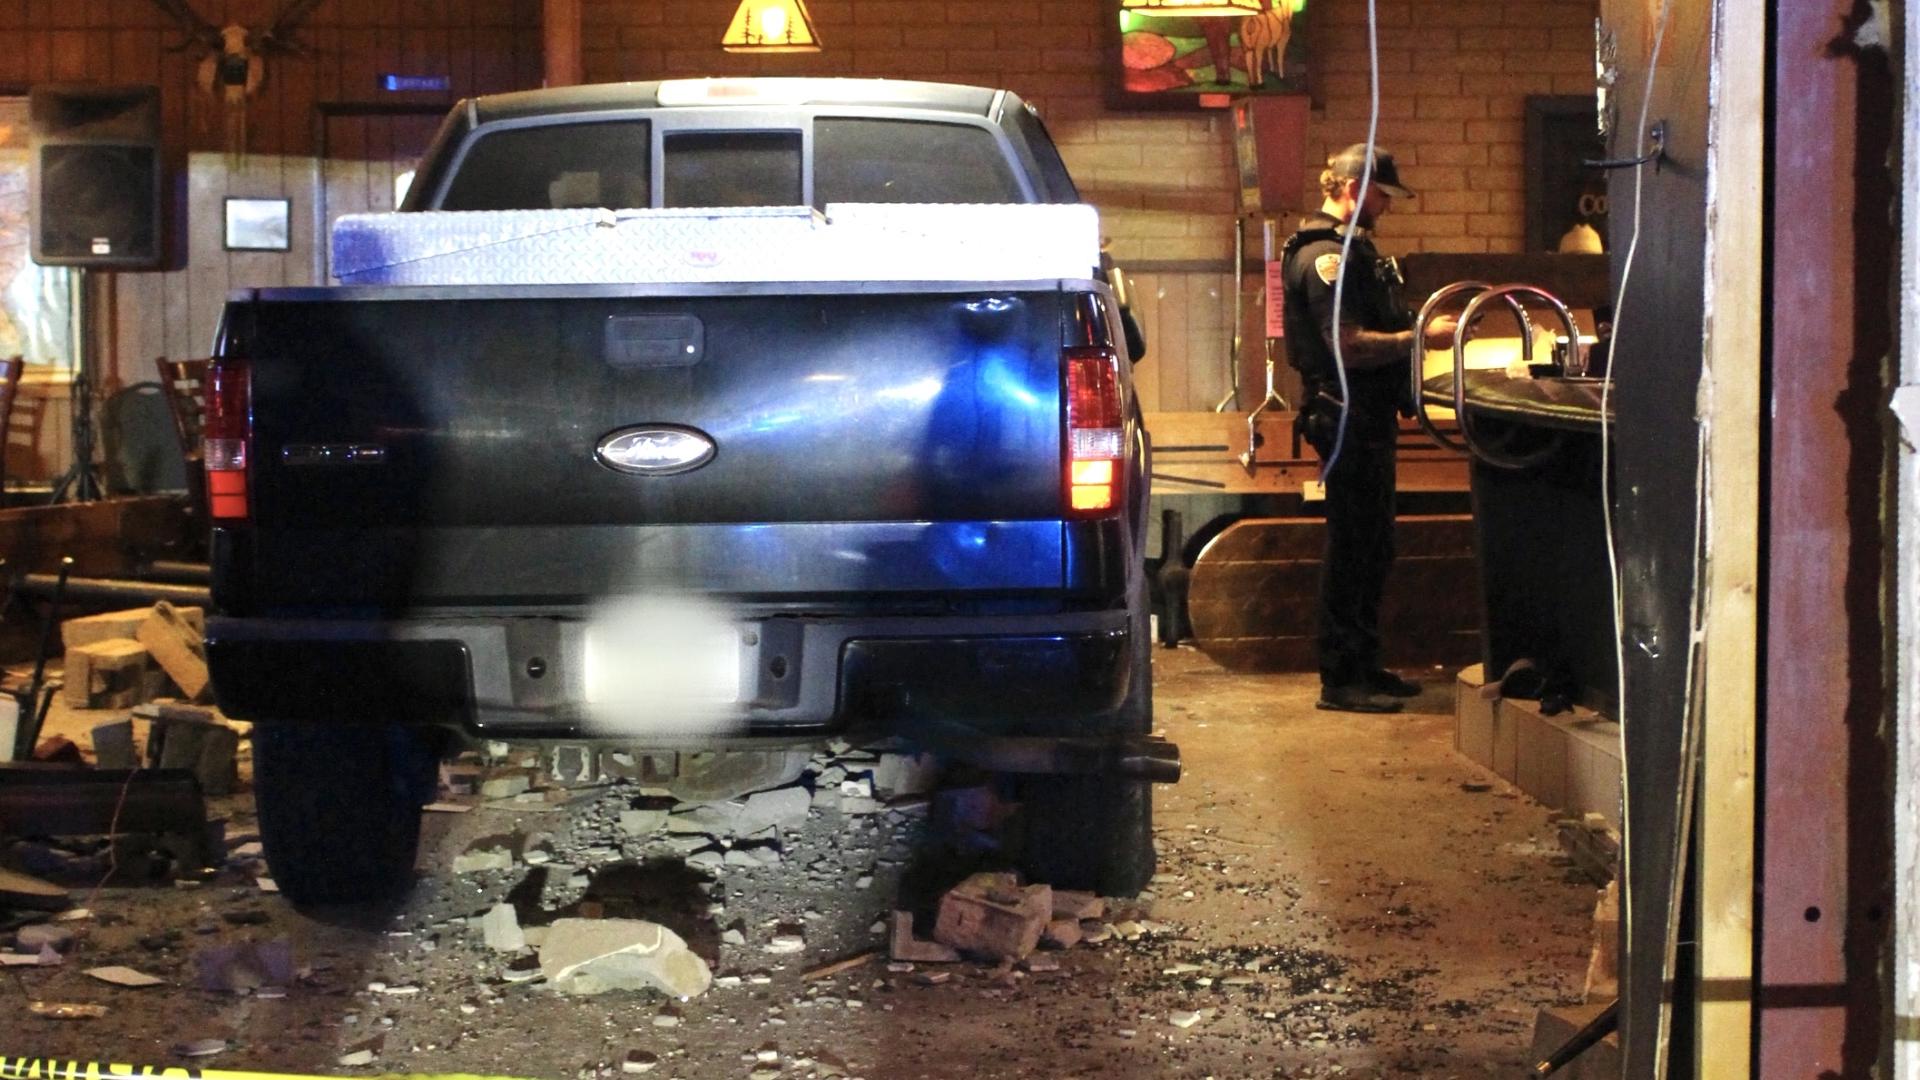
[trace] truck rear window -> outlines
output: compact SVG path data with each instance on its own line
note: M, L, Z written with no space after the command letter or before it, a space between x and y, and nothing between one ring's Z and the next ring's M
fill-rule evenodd
M830 202L892 203L1014 203L1026 201L997 140L988 130L967 125L903 120L820 117L814 124L815 205L821 207Z
M439 209L457 211L603 207L611 209L642 208L651 206L650 123L641 120L588 123L561 123L509 129L482 136L465 152Z
M665 207L723 207L790 206L802 204L801 135L796 132L709 132L669 135L664 138L664 203Z

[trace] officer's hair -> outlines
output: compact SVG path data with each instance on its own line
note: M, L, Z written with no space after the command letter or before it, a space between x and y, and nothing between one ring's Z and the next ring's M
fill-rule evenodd
M1342 192L1346 183L1352 178L1336 176L1331 167L1321 171L1319 183L1324 197L1330 199L1337 198Z

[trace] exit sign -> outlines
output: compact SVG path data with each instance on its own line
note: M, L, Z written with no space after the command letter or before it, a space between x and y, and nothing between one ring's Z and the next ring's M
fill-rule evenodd
M417 75L383 74L380 81L381 89L388 92L447 92L450 87L450 77L445 75Z

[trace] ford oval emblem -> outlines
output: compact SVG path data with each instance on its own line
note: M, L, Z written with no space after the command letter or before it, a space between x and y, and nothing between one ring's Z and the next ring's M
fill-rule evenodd
M595 447L595 458L608 467L620 472L642 475L668 475L690 471L708 463L716 455L716 446L710 437L692 428L669 425L643 425L618 429L602 437Z

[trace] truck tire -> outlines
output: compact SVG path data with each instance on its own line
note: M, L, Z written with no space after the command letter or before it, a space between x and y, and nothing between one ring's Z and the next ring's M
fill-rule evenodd
M404 894L412 883L422 807L432 796L438 756L432 734L403 728L262 721L253 728L254 788L264 853L278 888L293 904L322 906L390 900Z
M1102 776L1048 776L1032 778L1023 795L1022 868L1029 880L1048 883L1060 888L1093 891L1102 896L1133 896L1146 887L1155 871L1156 859L1152 836L1152 783ZM1128 695L1103 729L1107 731L1148 734L1153 729L1152 647L1143 580L1137 592L1131 640L1132 670Z

